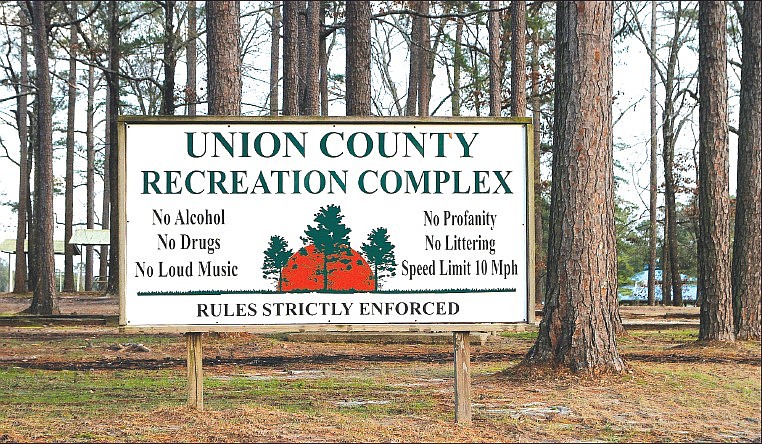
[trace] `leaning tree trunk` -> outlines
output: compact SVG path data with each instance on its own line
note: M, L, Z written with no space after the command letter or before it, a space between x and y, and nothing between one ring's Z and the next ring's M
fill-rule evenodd
M207 75L209 115L240 115L242 87L241 80L241 60L239 43L240 27L239 21L240 9L240 1L226 1L206 2L207 14Z
M110 218L112 222L110 232L109 265L107 293L114 295L119 293L119 256L120 252L119 241L119 203L118 182L119 150L116 142L117 136L117 118L119 114L119 99L120 95L119 78L119 65L120 61L119 44L119 3L112 0L109 4L109 25L108 36L109 58L109 71L107 75L109 112L107 116L107 124L109 128L109 139L105 142L110 145L109 156L109 181L110 190L114 191L110 196Z
M75 291L74 272L74 245L69 243L73 233L74 191L74 170L75 142L74 138L75 126L77 67L77 25L71 25L69 39L69 71L67 81L68 108L67 113L65 193L65 206L64 263L64 274L63 291L70 292ZM71 1L72 16L76 21L77 13L77 1Z
M513 0L511 4L512 21L513 21L511 45L511 60L512 65L511 82L511 112L513 117L524 117L526 108L526 5L524 0Z
M735 231L735 238L733 246L732 279L735 331L737 338L745 340L760 340L760 296L762 292L762 272L760 263L762 239L762 229L759 222L762 217L761 191L762 187L762 149L760 145L762 138L760 123L762 119L761 111L762 83L760 76L760 52L762 37L760 30L761 8L759 2L744 2L742 22L742 63L738 155L738 168Z
M299 101L298 87L299 79L299 55L298 44L299 40L298 5L293 1L284 1L283 6L283 98L282 114L289 116L298 115Z
M27 37L28 18L24 7L19 11L21 36L20 47L20 94L17 100L17 122L20 146L19 165L19 194L17 214L17 228L14 284L13 293L21 293L27 291L27 255L25 251L25 245L29 191L28 133L27 116L28 100L27 96L29 79Z
M729 151L728 147L726 45L726 4L722 1L699 2L699 156L699 225L698 260L698 291L703 293L704 299L700 312L699 340L734 341L729 254Z
M611 103L612 91L612 42L613 2L563 2L557 2L556 34L556 75L553 175L551 199L550 239L546 305L537 340L525 358L525 363L562 366L577 372L622 372L626 366L617 350L616 338L617 326L612 321L617 309L617 269L614 218L614 189Z
M279 74L280 52L281 2L277 0L272 2L271 27L271 48L270 71L270 90L269 94L270 116L278 116L279 88Z
M55 279L54 240L53 175L52 116L53 106L49 70L49 43L47 35L48 19L43 1L32 1L31 8L34 51L36 69L37 109L37 127L36 172L38 174L35 207L35 225L37 229L36 239L37 243L36 249L37 279L31 305L28 311L33 314L50 315L58 312Z
M371 112L371 50L370 23L371 13L369 1L346 1L346 39L347 43L346 58L346 116L369 116Z

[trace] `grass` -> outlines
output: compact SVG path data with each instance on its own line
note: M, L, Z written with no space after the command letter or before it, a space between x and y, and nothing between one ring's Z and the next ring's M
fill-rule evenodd
M625 351L666 360L629 360L631 373L594 379L565 375L528 378L500 373L517 362L482 358L490 353L510 352L509 356L519 356L533 343L536 332L504 332L497 341L472 348L473 426L453 427L453 363L425 358L450 351L450 345L370 344L328 344L287 341L281 336L204 337L205 357L232 356L245 359L205 367L204 397L206 409L202 414L186 408L186 377L183 365L155 370L132 370L56 371L14 367L7 361L0 360L0 440L33 441L345 441L738 441L759 440L761 420L759 342L727 347L694 346L696 330L635 331L619 339ZM0 336L0 358L30 357L30 361L154 360L163 356L183 358L186 346L181 336L158 335L81 334L67 336L63 330L51 329L20 338ZM106 346L119 342L140 342L152 348L150 353L111 352ZM363 356L404 355L414 357L420 354L424 359L364 361ZM721 357L725 360L680 362L668 356ZM357 357L317 363L309 357L333 355ZM536 413L553 406L565 408L564 413ZM263 364L259 357L294 358ZM742 356L747 364L732 361Z

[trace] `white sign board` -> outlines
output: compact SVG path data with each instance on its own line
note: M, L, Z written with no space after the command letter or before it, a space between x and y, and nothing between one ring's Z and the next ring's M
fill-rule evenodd
M203 119L122 119L122 177L124 218L122 326L207 326L369 324L486 323L527 322L529 235L526 120L490 119L363 120Z

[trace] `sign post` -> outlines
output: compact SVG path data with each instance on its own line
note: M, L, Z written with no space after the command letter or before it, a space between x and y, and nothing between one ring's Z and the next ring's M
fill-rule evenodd
M120 262L121 290L120 325L130 331L188 333L189 406L203 409L201 332L374 331L454 331L456 370L456 416L459 422L471 421L468 331L498 331L506 325L533 321L533 207L531 118L264 118L212 117L122 117L119 122Z

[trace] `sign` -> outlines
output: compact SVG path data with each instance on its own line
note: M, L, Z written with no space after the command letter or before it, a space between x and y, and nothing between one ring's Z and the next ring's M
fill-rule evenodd
M181 326L201 330L224 326L301 325L307 326L427 324L511 323L528 321L531 268L528 151L529 119L392 119L172 118L125 117L120 119L122 239L122 326Z

